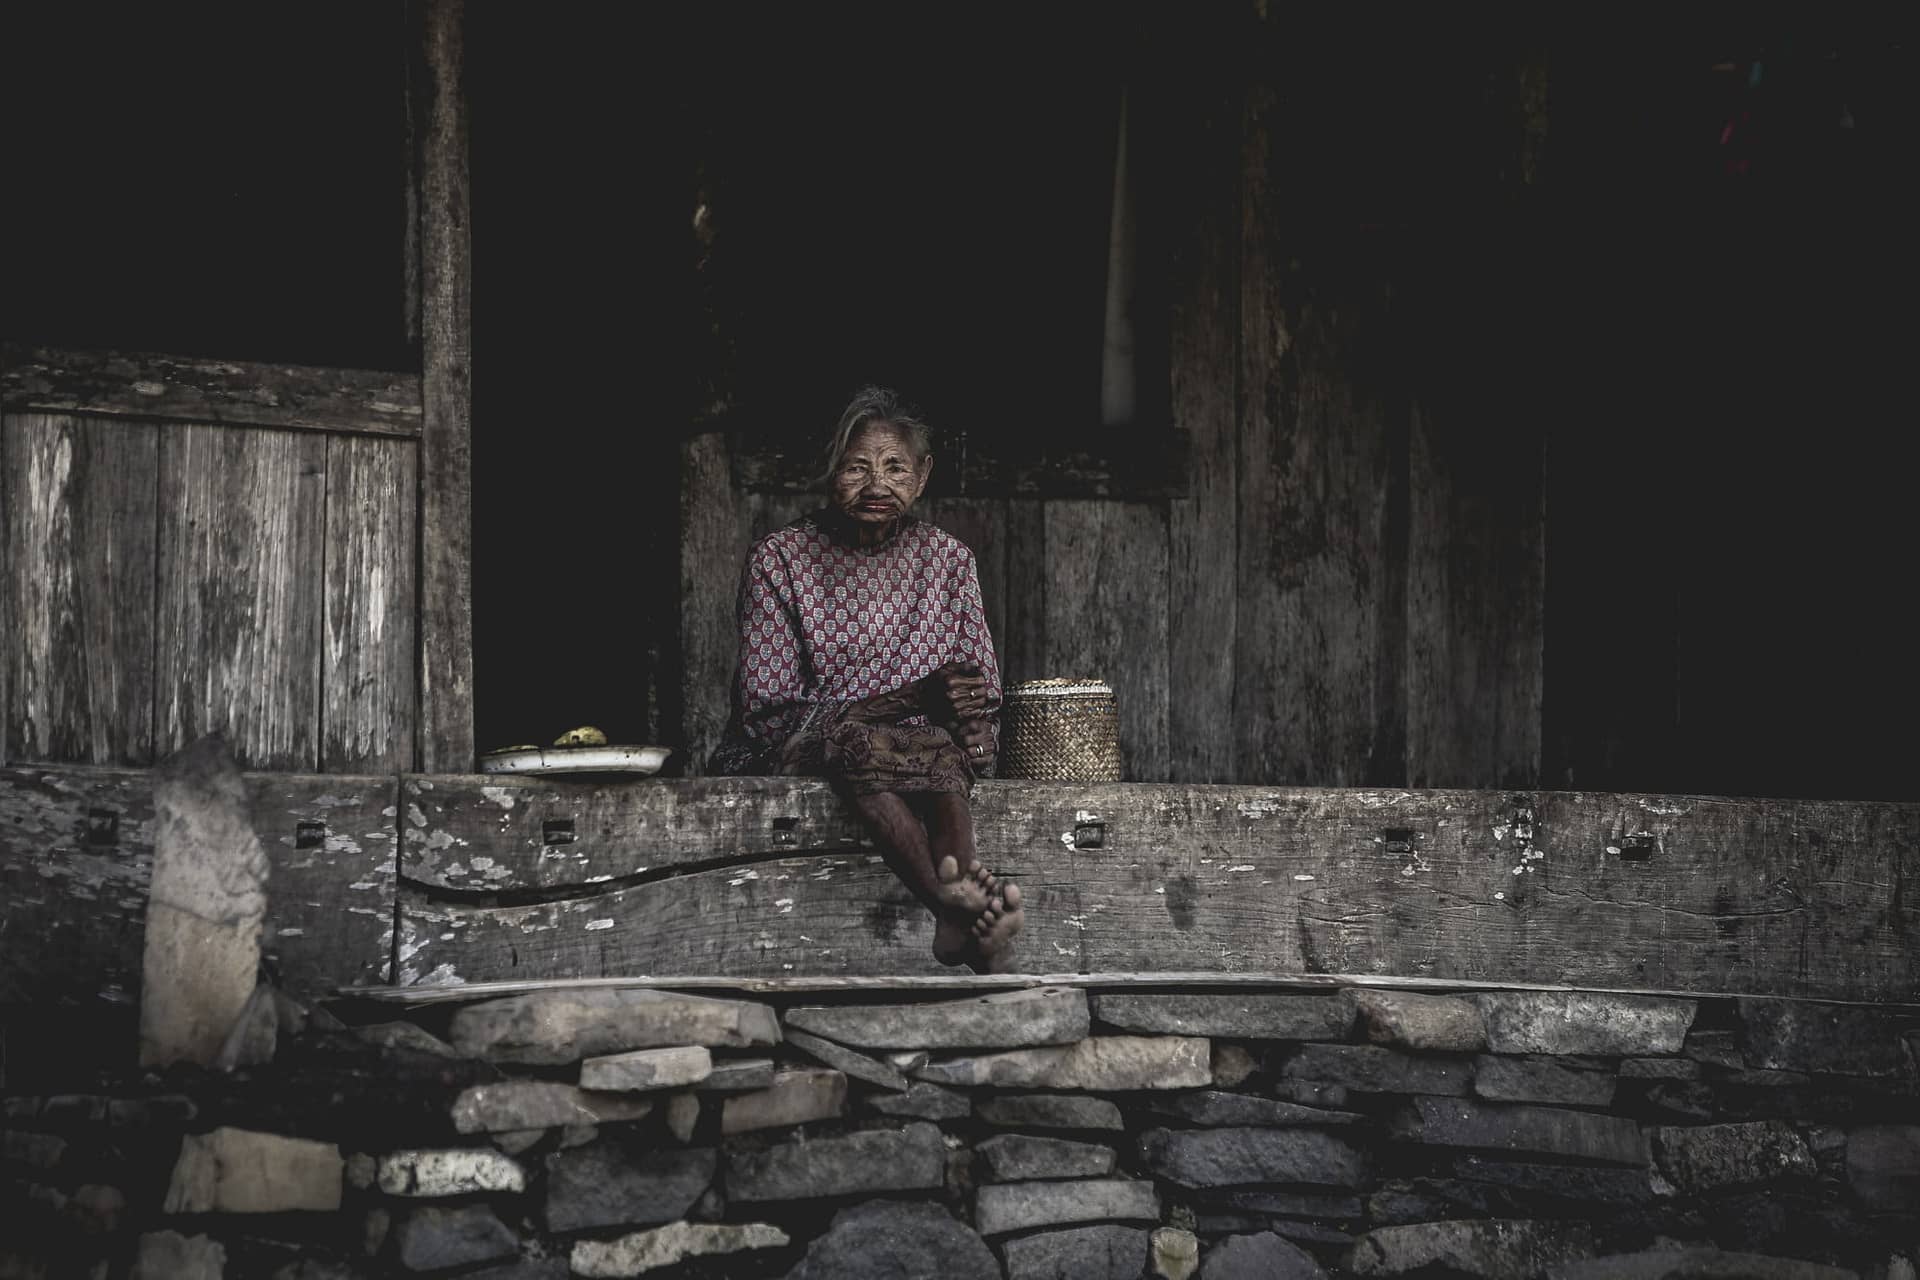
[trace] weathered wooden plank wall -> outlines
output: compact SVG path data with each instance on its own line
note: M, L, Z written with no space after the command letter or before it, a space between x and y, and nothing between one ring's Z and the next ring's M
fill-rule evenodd
M341 372L346 391L321 405L326 370L276 371L276 382L255 387L269 401L292 384L308 389L304 412L317 422L289 428L136 419L116 400L106 413L40 411L35 402L86 400L107 357L83 365L83 378L65 381L66 362L46 352L31 383L11 378L0 426L0 615L7 622L0 660L0 749L8 761L146 765L206 732L220 731L248 768L343 772L411 768L415 761L415 491L418 443L401 433L396 412L377 410L363 433L342 430L358 400L402 377ZM244 368L226 366L219 387L222 412L231 418L245 398L234 382ZM171 368L165 357L140 357L136 369Z
M1172 425L1191 443L1182 496L952 494L927 503L925 514L974 548L1007 678L1102 675L1118 690L1127 779L1308 785L1533 786L1540 778L1543 687L1545 430L1512 387L1459 395L1445 361L1420 353L1448 318L1434 305L1407 314L1396 290L1410 274L1403 243L1363 224L1369 210L1340 203L1321 102L1339 75L1321 71L1297 86L1281 75L1189 94L1142 95L1136 110L1160 144L1144 161L1160 167L1151 218L1164 232ZM724 728L734 646L732 604L741 557L778 507L763 469L732 465L752 437L728 430L725 404L682 449L681 726L686 766L696 774ZM1490 127L1532 157L1531 164L1480 177L1496 189L1533 173L1542 126L1534 99L1517 87ZM699 244L703 272L725 280L725 184L707 183L702 194L717 206ZM717 346L742 299L723 290L706 317ZM1543 68L1523 58L1506 72L1532 86ZM1413 242L1442 253L1443 233Z

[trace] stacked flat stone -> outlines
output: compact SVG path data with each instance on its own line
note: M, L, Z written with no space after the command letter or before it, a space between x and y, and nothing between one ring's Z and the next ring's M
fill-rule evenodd
M894 1275L990 1280L1456 1275L1531 1277L1897 1275L1920 1239L1920 1018L1904 1011L1752 999L1689 1000L1548 990L1426 995L1380 988L1190 992L1042 986L962 999L766 1002L586 986L487 999L348 1028L320 1015L247 1079L213 1071L85 1094L6 1094L0 1274L69 1274L128 1256L133 1277L269 1276L273 1280L420 1274L507 1280L679 1275L799 1280Z

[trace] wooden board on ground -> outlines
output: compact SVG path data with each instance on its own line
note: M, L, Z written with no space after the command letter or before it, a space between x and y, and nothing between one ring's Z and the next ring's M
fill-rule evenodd
M1905 885L1920 876L1920 806L1656 796L984 782L975 793L975 817L982 857L1028 891L1029 921L1017 966L1025 972L1258 971L1900 1000L1920 995L1920 921L1904 909ZM820 782L768 779L650 780L623 788L548 781L440 777L407 779L400 926L401 981L717 974L772 977L932 973L929 925Z
M151 775L144 771L57 766L0 768L0 1002L79 1005L137 1001L153 844ZM335 988L389 981L394 897L394 777L250 774L255 823L270 859L267 953L284 988L308 999Z

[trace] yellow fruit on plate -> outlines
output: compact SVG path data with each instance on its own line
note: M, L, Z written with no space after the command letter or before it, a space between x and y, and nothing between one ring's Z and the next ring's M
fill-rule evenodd
M593 726L582 726L570 730L562 735L555 741L554 745L563 747L574 746L602 746L607 744L608 740L604 732Z

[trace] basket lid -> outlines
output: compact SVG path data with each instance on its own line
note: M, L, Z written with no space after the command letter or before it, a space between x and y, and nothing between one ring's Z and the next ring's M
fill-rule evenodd
M1004 691L1004 698L1036 698L1098 695L1112 697L1113 689L1105 680L1093 677L1051 678L1017 682Z

